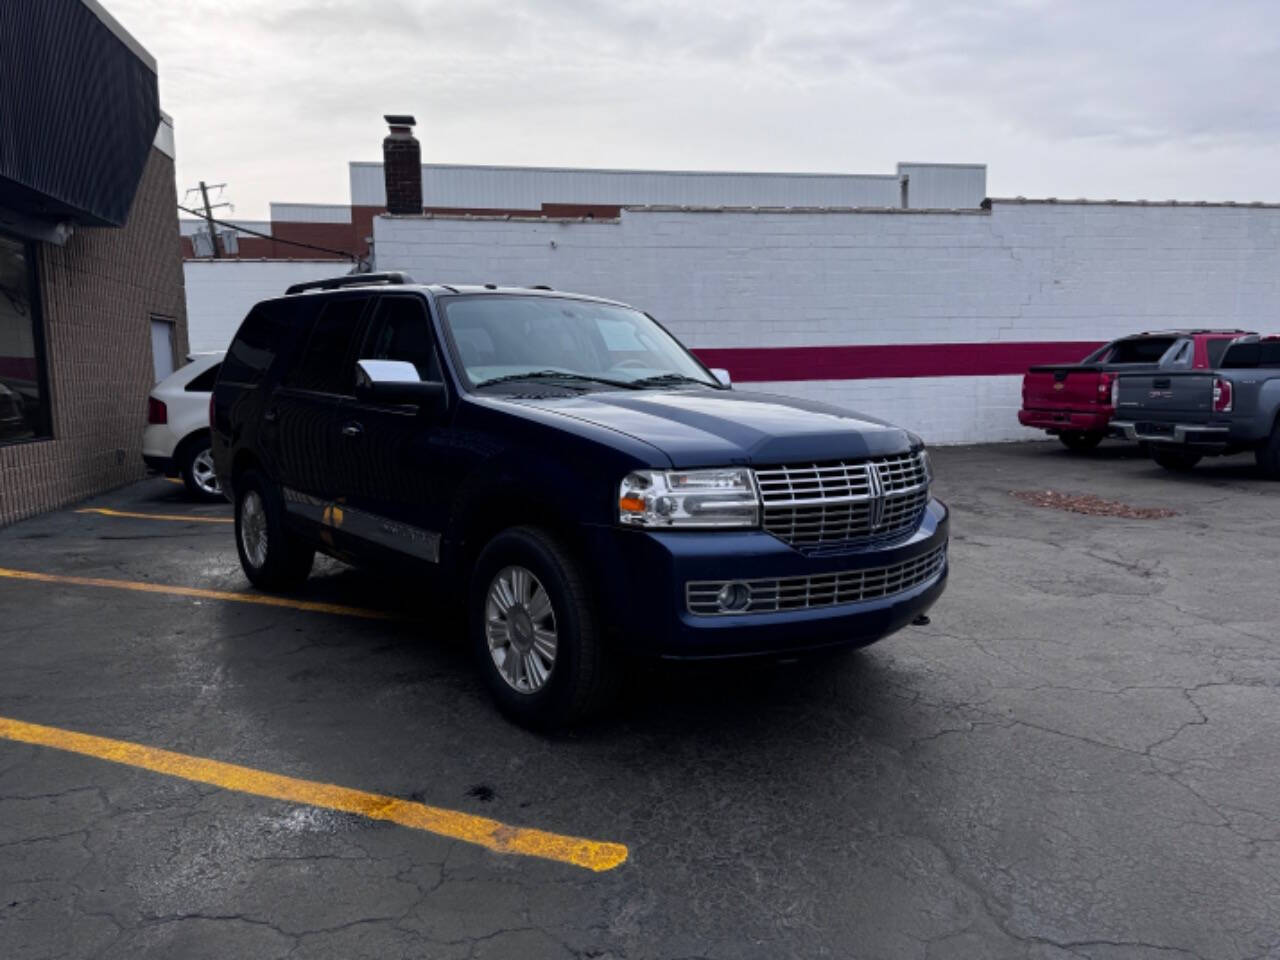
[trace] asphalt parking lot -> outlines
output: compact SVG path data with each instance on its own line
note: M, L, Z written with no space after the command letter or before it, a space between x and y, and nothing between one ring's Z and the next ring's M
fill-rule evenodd
M0 532L0 957L465 957L1254 958L1280 955L1280 485L1258 479L1248 459L1208 462L1189 477L1173 477L1121 445L1076 457L1049 443L936 449L937 491L953 508L952 580L930 623L856 654L806 663L648 669L615 717L575 734L546 738L511 726L496 713L435 608L447 599L325 561L294 606L253 603L231 542L230 507L189 504L178 487L158 478ZM1084 515L1023 503L1010 492L1049 490L1177 511L1157 520Z

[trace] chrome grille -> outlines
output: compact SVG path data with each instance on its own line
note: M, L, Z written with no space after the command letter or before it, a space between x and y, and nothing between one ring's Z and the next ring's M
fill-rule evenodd
M892 539L913 531L919 525L929 498L929 473L923 453L909 453L864 461L790 465L756 469L755 474L763 508L763 528L793 546L807 548L842 545Z
M734 581L692 581L686 584L687 610L696 615L715 615L724 616L826 607L890 597L930 581L940 573L946 558L946 545L927 554L889 566L819 575ZM717 597L722 588L734 582L746 584L750 592L750 600L742 610L721 610Z

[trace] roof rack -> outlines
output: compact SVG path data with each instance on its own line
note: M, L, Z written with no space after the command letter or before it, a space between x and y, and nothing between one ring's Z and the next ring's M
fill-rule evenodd
M415 282L408 274L398 271L373 273L355 274L295 284L288 287L285 292L287 296L312 290L332 290L353 286L374 285L407 284Z
M550 285L544 284L534 284L529 288L534 290L551 291L554 289Z

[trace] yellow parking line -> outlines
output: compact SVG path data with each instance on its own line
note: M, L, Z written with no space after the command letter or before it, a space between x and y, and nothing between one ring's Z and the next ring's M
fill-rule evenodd
M142 519L227 524L235 523L234 518L224 517L211 517L177 514L164 514L124 511L107 508L81 508L74 511L79 514L95 514L112 517L133 518Z
M391 620L402 618L387 612L338 604L283 597L134 581L52 574L5 568L0 568L0 578L48 583L109 588L148 593L155 593L295 609L313 612L345 615L370 619Z
M122 741L0 717L0 738L71 752L187 780L263 797L360 815L372 819L383 820L480 846L499 853L524 855L555 861L599 872L614 869L628 858L628 848L622 844L592 840L504 824L493 819L350 788L290 777L242 766Z

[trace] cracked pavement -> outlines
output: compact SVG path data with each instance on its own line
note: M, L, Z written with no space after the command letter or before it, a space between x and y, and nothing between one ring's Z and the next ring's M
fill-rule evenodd
M0 955L9 960L50 957L459 958L1090 958L1280 958L1280 485L1260 480L1247 457L1207 462L1189 476L1171 476L1120 444L1080 457L1047 443L936 449L937 491L953 508L952 581L931 620L860 652L805 663L647 667L615 717L572 735L546 738L509 726L489 704L460 647L419 587L321 562L305 596L403 613L406 621L382 622L234 603L52 584L0 581L0 714L416 800L524 825L629 844L631 860L607 874L505 855L382 822L225 791L71 754L0 740ZM243 591L229 525L122 519L62 511L0 530L5 567ZM1155 521L1083 516L1023 504L1009 495L1028 488L1098 496L1180 514ZM229 507L186 504L178 487L154 479L92 501L116 509L229 516Z

